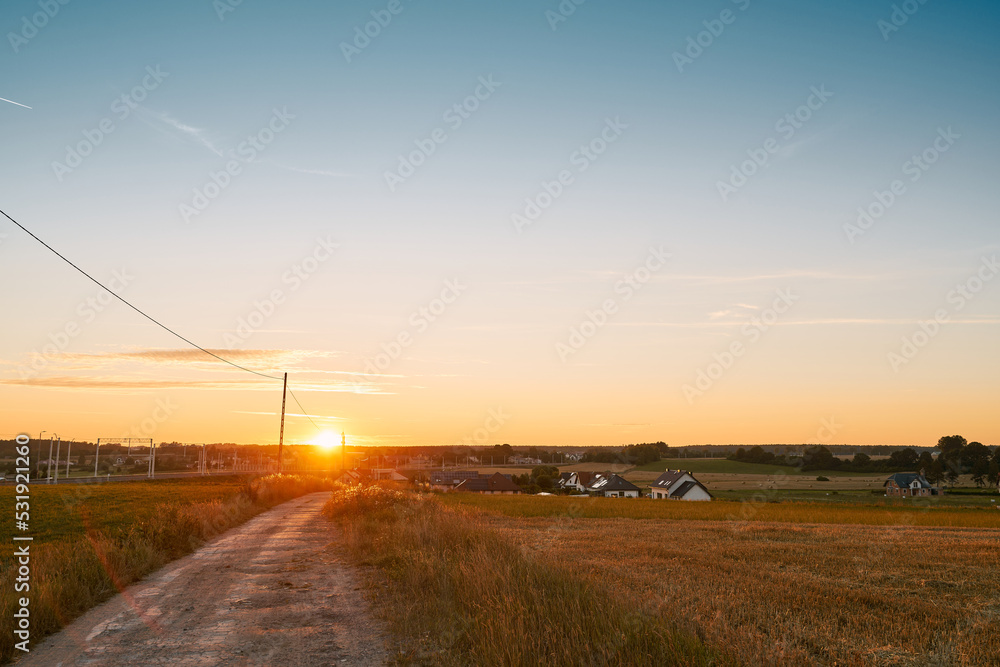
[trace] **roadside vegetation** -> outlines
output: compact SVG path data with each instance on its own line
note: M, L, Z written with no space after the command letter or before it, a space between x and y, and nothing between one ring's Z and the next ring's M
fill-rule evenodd
M680 631L671 620L650 611L644 601L627 595L602 581L590 579L543 554L533 553L491 525L489 517L479 512L444 506L436 498L371 485L335 491L323 511L342 525L346 548L356 563L367 567L375 601L373 606L403 639L397 658L397 665L607 665L622 664L654 666L732 664L705 646L695 633Z
M234 478L204 478L88 485L32 485L30 566L32 646L49 633L58 631L85 611L118 593L126 586L175 559L193 551L209 539L286 500L309 493L333 488L329 480L295 475L274 475L251 480ZM9 526L0 535L0 618L11 619L19 593L14 590L16 568ZM13 634L0 634L0 663L9 661L15 654ZM0 487L0 496L8 506L13 506L14 487Z

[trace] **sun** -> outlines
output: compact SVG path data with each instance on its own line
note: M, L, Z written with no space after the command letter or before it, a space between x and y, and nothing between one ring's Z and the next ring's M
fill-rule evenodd
M312 440L310 443L324 450L333 450L339 443L339 439L336 433L328 431L324 431Z

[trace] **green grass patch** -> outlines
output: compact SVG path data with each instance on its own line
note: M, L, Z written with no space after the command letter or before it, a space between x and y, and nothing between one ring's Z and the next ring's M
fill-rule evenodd
M696 459L678 458L676 459L666 459L632 468L631 471L641 471L662 472L668 469L674 470L679 469L688 471L692 473L749 474L763 475L812 476L818 475L829 476L868 476L881 477L883 473L863 473L843 471L825 471L813 470L804 472L795 467L778 465L749 463L724 459Z
M64 541L77 541L83 538L88 530L108 534L125 529L152 516L161 503L175 506L223 500L238 493L243 483L240 477L183 478L151 481L119 482L96 484L61 484L53 485L37 482L31 483L31 497L30 532L36 545ZM12 524L0 521L0 555L10 553ZM0 490L0 507L14 507L15 486L2 486Z
M759 492L739 500L717 500L710 502L698 502L621 498L603 498L583 496L494 496L466 493L440 494L440 502L448 506L473 508L515 517L619 518L725 521L755 521L801 523L922 526L1000 529L1000 511L988 506L960 507L927 504L916 504L898 499L881 498L861 504L815 502L815 498L801 502L781 502L781 492Z

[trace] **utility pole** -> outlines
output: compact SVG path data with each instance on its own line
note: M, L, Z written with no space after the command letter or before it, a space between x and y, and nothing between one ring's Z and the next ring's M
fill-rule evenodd
M96 479L98 472L99 449L100 443L100 438L98 438L97 443L95 450L95 459L94 476Z
M46 467L46 480L47 484L51 484L51 469L52 451L54 436L56 434L50 434L50 445L48 459Z
M41 448L41 443L42 435L47 431L41 431L38 439L38 443L36 447L36 478L40 473L40 466L41 462L40 458Z
M61 436L57 435L57 448L55 469L54 482L52 482L58 484L58 470L60 457L61 443Z
M66 467L66 472L65 476L68 480L69 476L70 468L70 460L72 441L71 438L68 442L67 458Z
M283 437L285 414L287 387L287 372L285 372L283 380L283 393L280 426L279 437L278 460L278 473L282 475L283 469L283 461L282 457L283 443Z

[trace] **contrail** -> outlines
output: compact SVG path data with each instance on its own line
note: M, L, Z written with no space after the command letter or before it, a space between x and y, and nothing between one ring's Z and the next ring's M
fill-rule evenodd
M29 109L32 109L32 107L18 103L8 99L2 98L0 98L0 101L8 102L9 103Z

